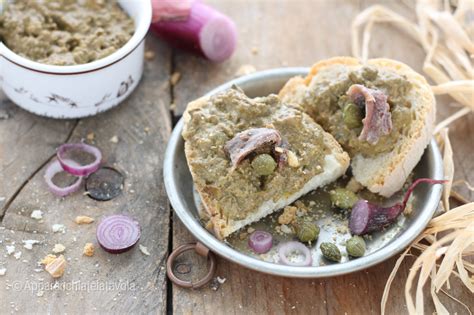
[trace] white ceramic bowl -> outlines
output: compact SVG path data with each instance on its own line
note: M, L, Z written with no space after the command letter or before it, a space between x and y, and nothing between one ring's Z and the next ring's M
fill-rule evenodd
M147 0L117 0L122 7L135 21L135 32L131 39L122 47L112 54L102 59L82 65L64 66L57 66L38 63L15 54L2 43L0 43L0 85L5 93L14 103L28 111L43 116L58 118L76 118L95 115L116 106L129 96L136 87L142 75L144 58L144 38L151 22L152 15L151 2Z

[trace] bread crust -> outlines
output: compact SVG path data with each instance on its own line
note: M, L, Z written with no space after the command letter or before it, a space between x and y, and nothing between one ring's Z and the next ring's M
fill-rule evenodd
M246 225L250 223L258 220L295 201L303 195L321 186L323 186L332 182L344 174L349 166L350 159L347 153L343 151L338 142L328 133L323 131L325 145L331 149L331 153L325 156L324 172L314 177L299 191L290 196L284 195L279 199L275 201L271 200L260 206L256 213L255 219L245 221L236 221L221 217L219 210L214 207L212 201L199 185L194 186L201 199L203 207L209 217L212 224L212 230L217 238L222 239ZM191 118L189 112L207 105L209 97L203 97L189 103L186 110L183 115L184 122L183 135L187 130L188 124ZM189 169L194 180L197 176L189 164L189 157L192 156L192 148L188 141L185 141L185 154L187 158Z
M414 87L414 97L410 100L415 108L416 118L412 121L411 132L411 137L407 139L401 139L395 146L392 152L384 153L371 157L367 157L357 154L353 157L351 165L355 179L371 191L387 197L401 189L408 176L420 159L433 134L436 109L434 96L425 78L403 63L389 59L380 58L368 60L367 64L380 68L389 69L407 77ZM354 69L364 66L362 62L355 58L349 57L336 57L320 61L312 66L309 73L304 79L300 77L290 79L282 89L279 94L283 101L300 103L314 78L321 70L336 66L344 65Z

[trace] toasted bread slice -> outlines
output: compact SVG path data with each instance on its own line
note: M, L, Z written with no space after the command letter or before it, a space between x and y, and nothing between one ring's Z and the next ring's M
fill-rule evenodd
M407 124L402 124L394 129L397 134L391 135L382 151L370 153L368 149L360 150L343 146L350 153L352 172L355 179L371 191L387 197L401 189L408 176L420 159L432 136L435 118L435 98L425 78L403 63L387 59L372 59L363 64L359 60L349 57L336 57L316 63L305 78L297 77L290 79L282 89L279 94L283 102L298 104L327 131L334 135L339 142L347 141L345 135L335 133L334 120L325 114L324 102L317 102L317 96L330 91L330 97L335 100L346 93L348 82L359 80L350 76L350 72L361 71L365 67L373 70L377 73L379 82L385 78L392 80L386 86L390 106L405 106L404 110L409 112L411 118ZM390 89L394 88L391 83L395 84L404 80L412 87L406 90L395 102L391 103ZM342 110L333 104L332 115L339 115ZM396 104L401 99L405 104ZM385 91L383 86L379 88Z
M222 239L246 225L256 221L293 202L303 195L321 186L328 184L344 174L349 165L349 157L331 135L326 132L298 107L283 104L275 94L266 97L251 99L239 91L231 89L210 98L202 98L190 103L184 114L184 127L182 135L185 141L185 153L196 189L209 216L216 236ZM287 162L278 165L270 175L261 176L255 172L252 160L259 152L244 159L235 167L225 149L227 143L239 133L253 128L268 128L279 133L284 143L279 149L289 150Z

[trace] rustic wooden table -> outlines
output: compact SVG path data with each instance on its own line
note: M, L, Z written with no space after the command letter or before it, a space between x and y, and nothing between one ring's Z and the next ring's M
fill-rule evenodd
M308 66L319 59L339 55L350 55L350 24L355 15L376 1L303 0L215 0L210 2L234 19L239 28L239 46L233 58L225 63L216 65L185 53L173 50L152 36L147 37L147 50L155 53L154 58L146 61L144 76L139 87L127 101L119 107L97 117L65 121L42 118L23 111L4 98L0 106L0 267L7 267L6 275L0 277L0 313L160 313L279 314L288 313L311 314L376 314L380 312L380 302L385 282L394 265L396 257L365 271L328 279L300 280L275 277L254 272L220 259L216 275L227 280L215 290L208 287L195 291L178 288L167 281L165 270L166 257L173 248L193 238L171 211L164 188L162 174L163 155L172 126L189 101L233 77L242 65L252 65L258 70L286 66ZM79 193L64 199L57 198L48 192L43 182L44 167L53 159L55 150L61 143L82 141L92 132L95 138L87 141L102 149L106 163L123 172L125 178L124 193L111 201L99 202ZM105 215L120 212L129 213L141 222L143 233L140 243L148 248L152 255L146 256L136 248L122 255L112 255L98 249L93 257L82 256L82 247L87 242L95 242L95 224L78 226L72 220L78 215L88 215L97 219ZM421 72L423 53L418 45L390 27L377 26L371 47L371 56L381 56L399 59ZM474 116L470 115L456 122L451 128L450 134L455 153L456 178L474 182L474 148L468 135L473 134ZM65 244L68 261L67 273L55 284L48 274L39 270L36 262L49 253L55 243ZM402 266L393 284L386 314L406 314L404 299L404 280L411 262L409 258ZM184 254L180 259L185 272L184 278L197 278L205 272L205 260ZM392 0L383 4L414 19L413 4ZM449 292L474 307L472 296L454 279ZM450 97L438 98L438 120L455 111ZM467 309L441 293L441 299L453 313L468 314ZM23 253L19 259L7 255L5 246L13 244ZM43 242L29 250L22 246L22 240L33 239ZM42 222L29 217L35 208L45 212ZM51 226L57 223L66 225L66 233L52 233ZM171 85L173 73L180 73L180 81ZM466 198L473 200L474 194L460 188ZM433 303L426 301L427 314L433 311ZM114 136L118 137L119 143L109 141Z

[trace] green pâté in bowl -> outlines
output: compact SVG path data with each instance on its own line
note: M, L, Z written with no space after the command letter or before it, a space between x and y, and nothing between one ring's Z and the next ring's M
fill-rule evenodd
M30 0L14 0L6 4L0 14L0 39L9 49L21 56L41 63L60 66L85 64L105 57L115 52L127 43L132 36L135 29L133 19L125 13L115 0L44 0L40 1Z

